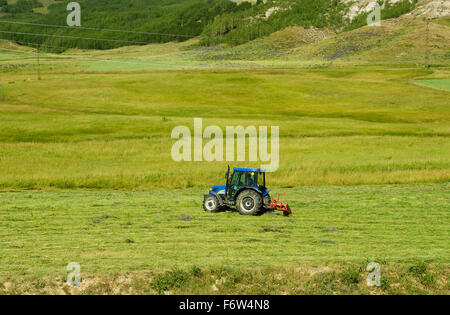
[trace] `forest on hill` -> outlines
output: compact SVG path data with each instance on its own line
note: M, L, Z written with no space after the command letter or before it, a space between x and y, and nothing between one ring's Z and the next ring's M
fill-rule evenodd
M5 0L0 0L0 38L11 40L24 45L35 46L40 45L43 49L61 51L71 48L94 49L109 49L123 46L186 40L197 36L201 37L200 45L213 45L224 43L234 45L244 43L294 25L321 28L326 27L337 31L355 29L365 24L368 13L362 13L351 20L346 15L349 5L339 0L262 0L238 3L226 0L78 0L82 9L82 27L67 27L66 20L68 14L67 5L71 0L59 0L47 1L47 13L36 12L36 8L41 8L44 0L18 0L13 3ZM401 0L394 3L384 0L378 0L383 5L382 18L390 18L397 17L414 9L417 0Z
M108 49L126 45L175 41L182 41L201 34L204 27L218 15L245 10L245 6L239 5L227 0L82 0L78 0L81 6L82 28L68 28L66 22L66 18L69 13L66 9L69 1L56 1L49 6L47 14L36 13L31 9L38 6L39 0L19 0L14 4L5 6L4 0L0 0L0 10L3 14L0 18L2 22L0 30L1 38L16 41L20 43L39 44L44 47L48 46L69 48ZM62 27L41 26L37 24L57 25ZM104 30L125 30L133 32L119 32ZM16 24L20 22L32 23L34 25L22 24ZM93 38L105 39L107 40L93 40ZM9 20L14 23L4 23Z

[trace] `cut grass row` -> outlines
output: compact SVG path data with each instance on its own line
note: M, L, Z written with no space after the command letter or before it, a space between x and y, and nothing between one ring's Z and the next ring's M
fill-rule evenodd
M128 267L132 269L144 266L159 268L176 265L186 267L188 263L203 266L227 263L231 266L251 266L254 262L261 266L289 265L304 263L316 264L326 262L358 262L367 257L380 260L388 256L390 262L411 262L419 259L439 263L448 262L448 184L410 184L394 186L389 185L345 187L328 187L283 189L294 211L294 216L287 218L280 215L267 214L259 217L245 217L233 212L209 214L202 211L201 206L204 189L145 191L93 191L89 190L1 192L1 231L2 247L9 254L1 257L3 271L16 272L31 264L36 272L55 272L61 261L74 259L93 271ZM266 254L262 258L257 252ZM339 231L328 230L334 227ZM95 263L104 260L105 264Z
M43 292L50 290L63 291L67 263L78 262L81 266L85 293L104 293L117 287L122 294L129 289L136 293L154 293L161 289L151 282L164 270L180 270L180 274L189 273L194 265L204 271L195 279L186 278L180 288L170 286L164 290L183 293L270 293L263 288L269 279L280 278L266 288L272 288L274 293L307 293L327 283L323 293L366 293L373 290L365 286L366 273L362 268L372 261L379 262L388 279L384 289L372 289L379 293L444 293L448 288L448 263L449 191L448 184L411 184L390 186L326 187L283 189L294 211L291 217L267 213L259 217L244 217L235 212L208 214L201 209L203 189L141 191L103 191L83 190L0 192L0 245L4 254L0 258L0 283L7 283L8 290L3 292ZM349 270L356 275L355 283L342 285L342 274ZM424 264L430 266L427 271L410 274L410 266ZM223 284L216 284L220 291L213 290L211 285L222 278L226 278ZM133 281L139 281L137 274L141 274L141 287ZM241 280L233 281L234 276L239 276ZM196 283L199 289L191 290Z

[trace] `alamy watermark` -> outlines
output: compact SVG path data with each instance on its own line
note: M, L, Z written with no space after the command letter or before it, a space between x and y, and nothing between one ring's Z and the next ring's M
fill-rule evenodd
M195 118L193 134L188 126L178 126L173 129L170 138L179 140L173 144L171 151L172 159L177 162L184 161L226 161L231 162L235 161L264 162L260 167L270 172L276 171L279 166L279 126L271 126L270 131L270 154L268 150L268 126L260 126L258 130L255 126L227 126L225 132L218 126L207 126L203 131L203 122L202 118ZM247 138L248 140L248 160L246 155L247 150ZM203 145L204 138L209 140ZM226 145L224 150L224 135Z
M380 4L376 2L373 2L368 5L370 6L374 6L372 10L374 10L368 15L367 20L367 25L370 26L381 26L381 8Z
M381 271L380 264L375 262L372 262L367 265L366 270L366 271L370 272L366 279L366 284L371 287L376 286L378 287L381 286Z
M72 11L67 17L67 25L71 27L77 26L81 26L81 7L79 3L77 2L69 2L67 6L67 11Z
M79 263L75 262L72 262L67 265L66 269L69 273L66 279L66 283L70 286L80 286L81 282L81 267Z

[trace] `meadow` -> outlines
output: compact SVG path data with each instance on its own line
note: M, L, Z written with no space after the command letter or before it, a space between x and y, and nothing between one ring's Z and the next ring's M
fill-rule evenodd
M274 189L288 194L294 213L290 218L277 213L269 213L256 217L247 217L228 211L210 215L201 210L203 189L129 191L125 190L0 191L0 234L2 253L0 260L0 293L164 293L193 293L212 294L223 293L271 294L294 293L348 294L361 293L393 294L416 293L448 293L448 262L449 190L446 184L422 184ZM364 283L368 273L364 268L373 260L381 265L383 287L369 287ZM69 262L80 263L83 282L80 288L72 288L64 284L67 274L66 267Z
M365 71L346 69L275 72L225 71L160 71L148 73L102 74L44 74L43 80L28 80L29 74L13 73L3 77L3 104L0 111L2 122L0 133L1 146L0 183L1 188L117 188L206 187L222 179L226 162L211 162L205 174L204 163L175 163L169 153L174 142L170 137L173 127L183 125L192 128L194 116L204 118L204 126L217 125L224 128L228 125L280 126L280 169L270 180L271 185L290 187L310 185L377 184L385 183L444 182L449 180L449 120L450 114L448 92L416 85L412 79L432 74L422 69L369 69Z
M414 35L405 31L381 47L373 48L380 58L368 48L340 55L332 64L324 57L342 53L341 38L350 44L366 33L358 29L349 36L339 35L307 47L292 48L292 54L282 57L267 57L262 49L269 39L246 44L258 50L248 58L240 58L241 48L196 49L194 41L99 51L70 50L60 55L44 52L40 57L41 80L37 80L36 54L33 49L2 42L0 46L0 253L0 293L58 293L62 294L129 293L247 293L392 294L449 293L449 256L450 102L449 69L441 48L431 54L432 69L416 63L424 57L421 44L402 55L394 49L400 38L404 48ZM284 192L295 214L287 218L272 212L256 217L244 217L229 211L212 215L202 211L201 202L210 185L223 184L226 165L259 167L260 162L174 162L171 157L171 130L178 125L193 128L193 118L203 118L203 126L280 126L280 168L267 176L268 187L275 193ZM74 260L82 265L83 285L77 289L64 285L67 264ZM376 288L366 286L366 264L374 260L382 264L382 287ZM388 34L382 28L368 39L375 42ZM327 53L307 62L309 55L327 48Z

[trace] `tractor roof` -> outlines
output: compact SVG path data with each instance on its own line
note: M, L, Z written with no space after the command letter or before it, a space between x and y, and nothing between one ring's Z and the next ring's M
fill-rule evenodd
M234 171L251 172L258 172L263 173L267 171L264 169L248 168L240 168L234 167L233 169Z

